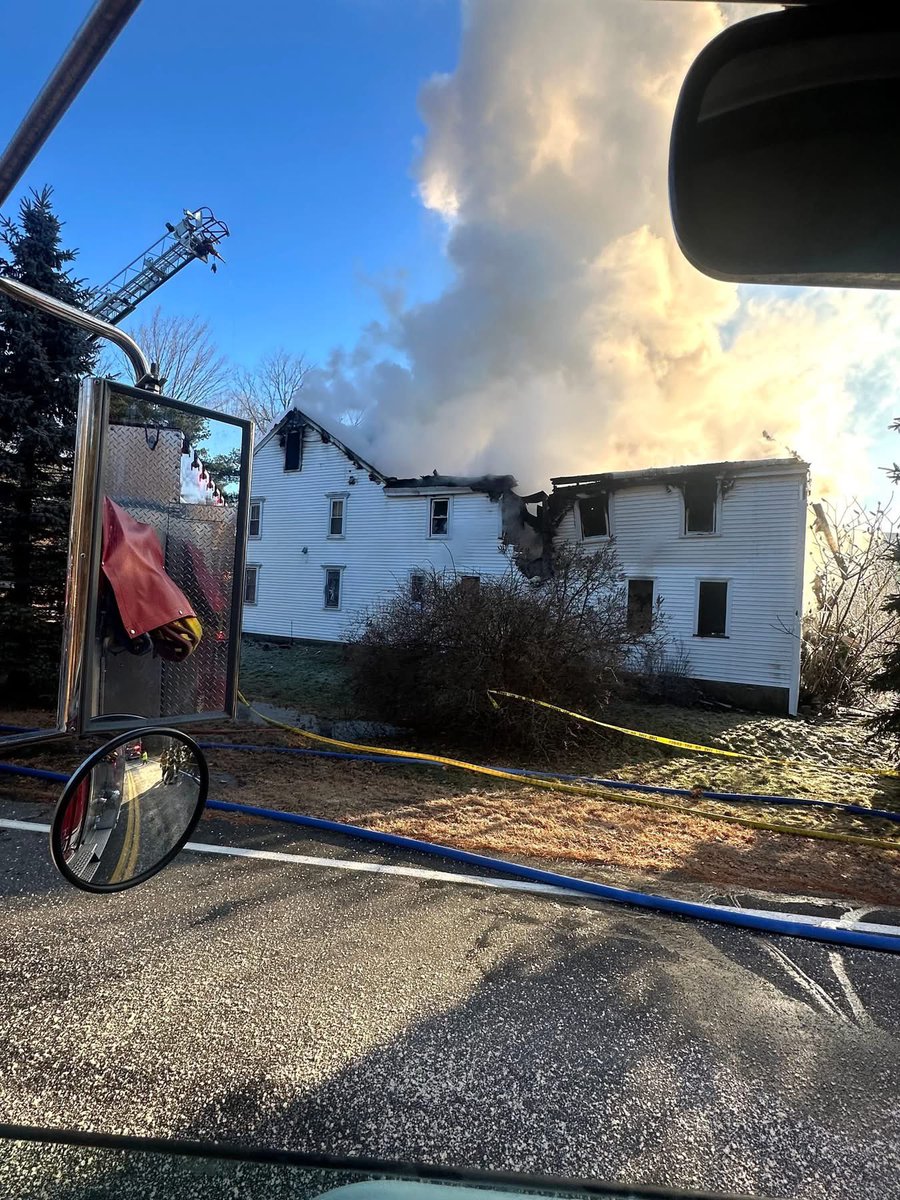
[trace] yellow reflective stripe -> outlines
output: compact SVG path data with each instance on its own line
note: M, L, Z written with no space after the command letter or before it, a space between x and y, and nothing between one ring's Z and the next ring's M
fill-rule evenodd
M725 757L766 763L772 765L805 768L814 767L818 769L876 777L900 777L900 771L884 767L872 768L845 765L825 764L817 762L774 758L683 741L615 725L595 719L583 714L546 702L514 693L490 688L489 695L494 705L493 696L502 696L564 714L574 719L625 735L675 748Z
M781 824L676 805L642 796L624 794L590 785L532 778L477 764L422 752L412 752L349 742L312 733L260 714L239 691L239 700L264 723L316 743L357 752L378 754L420 763L426 761L538 789L590 797L715 821L723 821L749 828L815 839L865 845L880 849L900 851L900 840L896 841Z

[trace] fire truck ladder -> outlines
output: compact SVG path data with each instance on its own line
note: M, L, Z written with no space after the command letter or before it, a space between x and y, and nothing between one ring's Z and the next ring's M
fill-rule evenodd
M114 325L135 310L139 303L195 259L206 262L212 259L224 262L216 247L230 234L226 223L218 220L209 208L202 207L195 211L185 209L183 218L176 226L166 222L167 233L105 284L94 290L88 312ZM210 268L215 272L217 264L213 261Z

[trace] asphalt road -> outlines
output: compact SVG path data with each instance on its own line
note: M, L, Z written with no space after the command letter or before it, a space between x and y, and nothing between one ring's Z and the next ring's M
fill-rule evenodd
M165 873L135 891L96 897L70 890L53 874L43 837L0 828L0 1028L0 1121L202 1139L775 1196L856 1200L897 1195L900 1172L900 957L820 946L605 906L398 876L184 852ZM273 826L203 820L194 840L433 868L437 864ZM26 1151L0 1160L1 1194L40 1196L41 1157ZM38 806L0 802L0 817L48 820ZM96 1156L81 1189L46 1194L87 1197L100 1169ZM31 1190L6 1190L23 1179Z

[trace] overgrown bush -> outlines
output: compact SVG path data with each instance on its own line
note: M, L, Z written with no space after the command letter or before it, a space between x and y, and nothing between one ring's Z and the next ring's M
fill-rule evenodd
M816 572L812 585L813 602L804 614L801 627L801 701L829 710L840 704L852 704L866 697L883 660L900 639L900 616L887 602L896 587L897 565L891 558L890 547L897 534L897 516L885 507L870 511L854 501L838 514L826 504L813 504L815 519L813 526Z
M658 704L692 705L700 699L701 691L691 677L691 664L689 654L683 643L671 641L666 637L662 623L658 620L656 633L645 641L637 650L635 657L636 666L634 679L638 695L641 699Z
M607 700L624 667L627 648L636 638L628 633L621 571L613 544L589 554L565 546L554 553L550 578L530 581L513 568L501 578L483 579L477 587L467 578L449 574L427 575L414 595L402 588L369 612L352 638L349 655L356 696L365 708L385 719L449 741L502 744L545 749L566 732L558 716L533 706L501 699L495 708L487 690L506 690L580 710L595 710Z

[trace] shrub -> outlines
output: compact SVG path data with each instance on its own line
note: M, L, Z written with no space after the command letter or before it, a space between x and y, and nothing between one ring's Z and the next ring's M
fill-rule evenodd
M573 708L592 710L606 702L623 669L627 647L634 639L627 631L622 576L612 543L591 554L565 546L553 554L549 578L529 581L513 567L501 578L481 580L478 586L455 574L426 575L414 594L404 587L369 611L350 642L350 662L356 697L366 709L387 720L449 740L548 748L567 732L558 715L510 700L493 705L487 689L506 690Z

